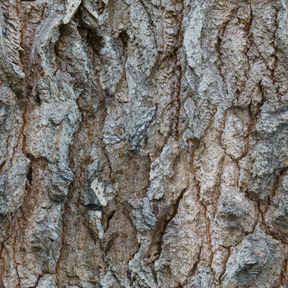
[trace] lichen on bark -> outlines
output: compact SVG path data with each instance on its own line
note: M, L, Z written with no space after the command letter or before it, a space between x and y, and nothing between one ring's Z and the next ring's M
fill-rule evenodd
M288 153L288 47L288 10L286 0L75 0L7 0L0 3L0 255L0 288L172 287L283 287L288 287L287 261L288 209Z

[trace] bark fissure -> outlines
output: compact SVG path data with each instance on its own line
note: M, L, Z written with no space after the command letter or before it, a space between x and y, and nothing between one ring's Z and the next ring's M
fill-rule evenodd
M288 172L287 164L288 102L287 10L284 1L239 1L232 4L228 1L177 1L111 0L107 1L77 0L58 1L8 0L1 4L0 34L0 218L0 253L1 261L0 286L13 288L32 287L164 287L278 287L288 285L287 256L288 214L287 210Z

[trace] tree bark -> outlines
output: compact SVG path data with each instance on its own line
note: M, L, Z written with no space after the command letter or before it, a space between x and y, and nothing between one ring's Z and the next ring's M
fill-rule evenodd
M288 287L287 257L288 209L288 13L286 0L53 0L3 0L0 5L0 231L0 288L18 288L173 287L258 287Z

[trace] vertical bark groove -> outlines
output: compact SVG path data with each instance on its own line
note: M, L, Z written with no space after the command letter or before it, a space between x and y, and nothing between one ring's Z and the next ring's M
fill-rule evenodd
M4 288L157 287L268 287L286 287L288 283L287 266L288 206L288 158L287 154L288 112L288 33L287 8L284 0L252 0L244 1L210 0L132 0L77 0L31 1L7 0L0 4L0 239L0 286Z

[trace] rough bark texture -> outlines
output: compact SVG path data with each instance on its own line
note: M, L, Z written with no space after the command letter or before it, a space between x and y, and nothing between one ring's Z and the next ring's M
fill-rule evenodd
M288 215L288 13L286 0L26 0L2 0L0 4L0 222L0 288L7 288L184 287L288 287L287 253Z

